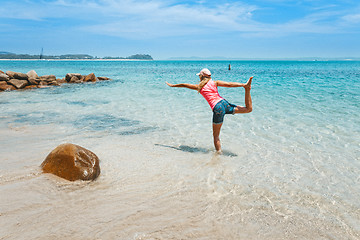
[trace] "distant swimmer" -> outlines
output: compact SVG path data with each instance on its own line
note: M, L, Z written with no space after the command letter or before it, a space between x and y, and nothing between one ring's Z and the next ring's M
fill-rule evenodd
M171 87L177 87L188 88L193 90L197 90L206 100L210 106L213 112L213 135L214 145L217 152L221 153L221 145L219 136L225 114L229 114L248 113L252 112L252 102L250 93L252 81L253 77L250 77L246 84L235 82L215 81L211 79L211 73L208 69L204 68L197 75L199 76L200 80L199 84L187 84L189 83L171 84L167 82L165 83ZM245 107L241 106L237 106L230 103L219 95L218 91L218 87L243 87L245 90Z
M229 70L231 70L231 64L229 64L228 69Z

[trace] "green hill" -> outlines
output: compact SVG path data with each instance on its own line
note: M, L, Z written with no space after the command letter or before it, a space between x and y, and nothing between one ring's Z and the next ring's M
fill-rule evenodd
M153 60L153 59L150 55L146 54L137 54L126 57L109 57L99 58L86 54L66 54L57 56L47 55L42 55L40 58L40 55L19 54L12 53L3 51L0 51L0 59L52 59L80 59L88 60L91 59L126 59L147 60Z

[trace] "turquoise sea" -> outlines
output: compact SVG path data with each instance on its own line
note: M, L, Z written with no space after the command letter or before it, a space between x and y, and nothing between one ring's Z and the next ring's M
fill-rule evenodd
M22 91L0 92L0 239L360 239L360 62L356 61L48 61L0 61L0 70L23 72L34 70L40 75L54 74L60 79L68 73L94 74L114 79L97 83L70 84L54 87ZM215 154L212 138L212 112L205 100L196 91L169 87L164 83L198 83L198 78L195 74L205 67L210 69L215 80L246 82L250 76L254 76L252 87L253 113L226 117L220 135L224 154ZM80 145L94 152L100 158L101 176L94 182L70 182L41 172L39 167L49 152L59 145L68 142ZM219 88L220 95L235 104L244 105L244 88ZM233 70L227 70L230 62Z

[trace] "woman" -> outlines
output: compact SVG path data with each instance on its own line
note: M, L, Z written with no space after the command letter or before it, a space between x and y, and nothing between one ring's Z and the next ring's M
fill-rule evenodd
M234 82L216 81L211 80L211 72L205 68L200 71L197 75L199 76L200 80L200 84L190 84L186 83L176 84L165 83L171 87L181 87L196 90L204 97L209 104L213 111L213 133L214 145L217 152L221 153L221 147L219 135L220 135L220 131L223 121L225 113L226 114L251 113L252 109L252 102L250 93L252 78L251 76L246 84ZM217 87L244 87L245 91L245 107L241 106L237 106L230 103L219 95Z

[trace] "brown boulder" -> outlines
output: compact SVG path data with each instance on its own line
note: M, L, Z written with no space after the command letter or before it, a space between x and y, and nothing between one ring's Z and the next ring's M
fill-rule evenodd
M35 71L33 70L32 70L27 73L28 79L35 79L39 78L39 77Z
M4 72L0 70L0 73L5 74Z
M56 86L60 86L60 85L56 80L54 81L48 82L48 85Z
M14 86L6 84L1 84L0 87L0 91L6 91L15 90L16 88Z
M7 75L3 73L0 73L0 81L6 81L10 80L10 77Z
M27 74L22 73L18 72L8 71L5 73L12 79L27 80L28 78Z
M38 88L49 88L51 86L47 85L37 85Z
M89 75L85 76L84 81L85 82L96 82L97 79L94 73L90 73Z
M35 78L29 78L28 81L30 85L38 85L39 84L38 80L37 82Z
M0 85L7 85L7 82L5 81L0 80Z
M69 82L70 82L71 78L74 76L75 76L79 79L83 78L81 77L83 76L79 73L67 73L65 77L66 81Z
M60 79L56 79L56 82L59 84L67 83L66 79L64 78Z
M39 86L44 86L48 85L48 82L46 81L41 81L43 80L39 81L39 85L38 83Z
M101 81L106 80L112 80L110 78L106 77L96 77L99 78L97 79Z
M69 83L82 83L82 80L78 78L78 76L73 75L69 81Z
M56 76L54 75L43 75L45 76L41 76L39 77L40 81L45 81L49 82L56 81Z
M27 74L23 73L16 72L18 73L15 74L15 78L18 79L23 80L27 80L28 78Z
M28 81L26 80L12 79L7 82L11 84L14 86L18 89L24 88L24 87L28 85Z
M49 154L41 165L42 169L44 173L51 173L53 174L71 181L80 180L93 180L97 178L100 173L99 158L92 152L80 146L74 144L67 143L58 146Z
M26 89L31 89L39 87L36 85L29 85L23 88Z
M15 72L11 71L6 71L6 75L8 75L10 79L14 78Z

